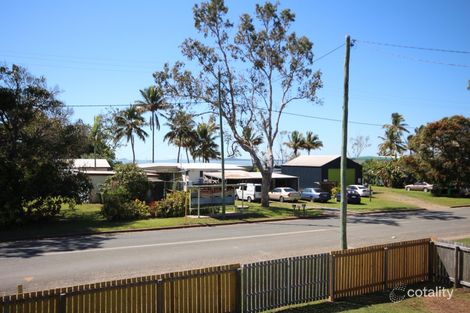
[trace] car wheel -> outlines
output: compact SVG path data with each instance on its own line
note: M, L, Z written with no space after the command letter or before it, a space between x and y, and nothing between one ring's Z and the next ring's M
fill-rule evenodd
M282 196L279 198L279 202L284 202L284 198Z
M428 189L426 188L423 189L424 192L428 192Z
M405 187L406 191L410 191L410 187L406 187L406 189Z
M251 203L252 202L252 198L251 197L247 197L247 202Z

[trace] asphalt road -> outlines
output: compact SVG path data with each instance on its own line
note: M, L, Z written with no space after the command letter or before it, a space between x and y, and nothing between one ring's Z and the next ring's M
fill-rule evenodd
M23 284L26 291L66 286L161 273L180 270L235 263L242 263L330 251L339 248L339 217L330 218L286 221L197 228L102 235L67 238L56 238L33 241L0 242L0 295L14 293L18 284ZM373 244L431 237L449 238L463 236L470 237L470 208L460 208L450 210L402 212L348 217L348 241L350 248Z

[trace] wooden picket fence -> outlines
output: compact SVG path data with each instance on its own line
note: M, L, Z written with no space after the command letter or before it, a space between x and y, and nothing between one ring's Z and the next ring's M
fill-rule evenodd
M440 282L453 282L457 287L462 286L470 287L470 245L465 245L465 244L446 241L436 241L432 243L433 255L433 267L432 271L434 280Z
M241 266L237 264L202 269L128 279L36 292L26 293L12 296L0 297L0 313L109 313L188 313L205 312L209 313L230 312L238 312L240 306L239 301L238 270Z
M421 239L306 256L286 258L243 265L237 264L106 282L0 297L0 313L135 313L198 313L259 312L288 305L324 299L332 300L391 289L398 283L407 284L431 280L431 278L457 278L458 283L469 286L470 276L470 247L452 245L441 242L433 243L428 239Z
M361 248L336 251L331 252L330 289L330 296L331 300L346 297L354 296L386 290L396 284L409 284L430 280L430 239L417 240L365 247Z
M244 265L242 269L242 312L259 312L288 305L313 301L328 298L329 270L329 254L321 254L289 258L260 262Z

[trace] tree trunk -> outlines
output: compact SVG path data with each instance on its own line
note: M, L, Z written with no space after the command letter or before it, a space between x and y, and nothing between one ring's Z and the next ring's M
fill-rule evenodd
M155 122L155 118L153 112L150 113L152 113L151 122L152 126L151 124L152 130L152 163L154 163L155 162L154 157L154 138Z
M269 170L267 170L261 172L262 176L262 191L261 206L266 208L269 207L269 196L268 194L271 188L272 174Z
M131 138L131 145L133 157L133 162L135 165L135 158L134 143L134 139L132 135Z

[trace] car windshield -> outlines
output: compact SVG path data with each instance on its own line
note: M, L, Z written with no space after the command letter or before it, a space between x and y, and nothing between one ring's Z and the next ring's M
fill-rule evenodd
M291 188L287 187L289 188L283 188L285 192L295 192L295 190Z

